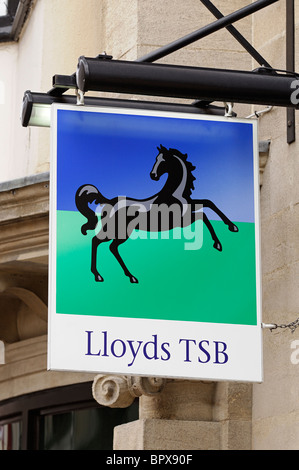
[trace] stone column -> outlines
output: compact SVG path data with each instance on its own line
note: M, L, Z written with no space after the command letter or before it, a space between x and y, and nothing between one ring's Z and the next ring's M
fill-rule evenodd
M135 398L139 396L139 420L118 426L114 429L114 450L251 450L251 430L252 384L195 381L109 375L99 375L95 377L92 389L95 400L102 405L114 408L124 408L130 406Z
M139 420L116 427L114 433L114 450L121 450L251 450L251 394L252 386L248 384L207 382L180 380L167 380L162 390L152 395L140 395L140 413Z
M128 444L136 449L155 450L220 450L220 434L221 428L220 423L213 422L213 405L216 383L205 383L197 381L168 380L162 392L153 397L145 396L140 396L140 419L136 422L115 428L114 449L125 449L126 442L124 438L126 434L130 436Z
M131 405L135 397L139 397L139 420L116 427L114 434L114 450L141 450L208 449L220 449L221 441L221 423L213 421L213 408L216 386L213 382L205 383L196 381L174 380L169 380L158 378L134 377L107 375L99 375L95 377L92 389L95 400L102 405L114 408L123 408Z

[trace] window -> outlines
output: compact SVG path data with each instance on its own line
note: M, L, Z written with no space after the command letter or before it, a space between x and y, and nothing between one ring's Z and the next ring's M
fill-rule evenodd
M5 420L2 424L0 420L0 450L21 450L21 422L20 417L15 417L17 418L12 418Z
M29 12L32 5L32 0L0 0L0 42L9 41L17 41L19 37L22 28L24 24Z
M94 407L83 409L79 409L60 413L48 414L42 416L39 424L40 430L38 450L112 450L113 446L113 430L115 426L132 420L137 419L137 413L136 402L135 406L124 409L112 409L104 407Z
M138 399L130 407L122 409L102 407L96 403L91 394L91 382L48 390L10 400L0 403L0 450L113 450L113 430L115 426L138 419Z

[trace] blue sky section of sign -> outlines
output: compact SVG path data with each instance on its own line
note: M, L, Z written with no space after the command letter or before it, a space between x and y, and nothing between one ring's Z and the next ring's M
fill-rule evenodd
M211 199L232 221L247 222L254 222L254 205L253 196L254 192L253 157L253 133L251 124L227 120L220 121L174 118L162 116L146 116L122 114L90 112L79 110L58 110L57 153L57 210L77 211L75 204L75 194L78 187L84 184L94 184L106 198L125 196L141 199L149 197L160 191L165 183L167 176L163 175L159 182L151 180L150 173L158 153L157 147L161 144L168 148L174 148L188 154L188 159L197 168L192 172L196 178L192 198ZM212 220L218 220L212 211L208 216Z

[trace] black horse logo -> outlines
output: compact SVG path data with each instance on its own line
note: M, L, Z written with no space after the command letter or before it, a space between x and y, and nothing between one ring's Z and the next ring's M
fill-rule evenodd
M89 204L94 203L103 206L100 219L101 227L98 233L92 239L91 271L98 283L104 280L97 270L97 250L100 243L111 241L110 250L116 258L132 283L139 283L128 269L118 251L118 247L127 240L135 229L159 232L177 227L185 227L200 219L204 222L208 229L214 242L213 247L222 252L222 246L206 214L201 209L206 207L212 209L222 220L232 232L238 232L237 226L226 217L213 202L207 199L192 199L191 195L194 185L195 178L192 173L195 168L187 159L187 155L175 149L167 149L160 144L158 155L149 176L157 182L163 174L167 173L168 177L162 189L156 194L146 199L141 200L128 197L115 197L111 199L105 198L94 185L86 184L79 187L75 197L76 205L81 214L87 218L87 222L81 226L81 233L86 236L87 230L94 230L99 222L98 216ZM169 217L162 216L167 208Z

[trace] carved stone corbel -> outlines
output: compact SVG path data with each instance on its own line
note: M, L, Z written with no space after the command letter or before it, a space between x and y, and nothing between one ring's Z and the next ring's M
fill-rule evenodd
M124 376L112 375L97 375L94 379L92 387L92 393L95 400L101 405L113 408L125 408L131 405L136 397L140 397L141 395L152 396L160 393L163 389L167 379L151 377Z
M127 381L130 392L134 397L138 397L142 395L148 396L152 396L160 393L163 389L167 380L163 378L151 377L128 376Z

